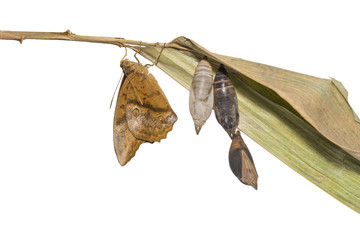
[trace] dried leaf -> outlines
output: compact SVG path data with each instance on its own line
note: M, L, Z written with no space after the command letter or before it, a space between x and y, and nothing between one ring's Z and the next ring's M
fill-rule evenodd
M195 68L200 60L206 55L213 68L217 69L221 63L226 66L237 93L240 117L239 128L248 136L275 156L306 178L355 211L360 212L360 124L354 118L354 114L347 100L347 94L345 88L335 80L323 79L241 59L215 54L205 49L190 39L181 36L170 42L188 50L188 51L179 50L168 48L164 49L158 61L157 66L189 90ZM143 47L139 53L154 63L161 49L160 47Z

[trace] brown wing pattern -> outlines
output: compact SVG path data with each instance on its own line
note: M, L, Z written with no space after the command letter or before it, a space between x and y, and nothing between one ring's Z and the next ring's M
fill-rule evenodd
M167 133L172 130L173 125L178 118L171 108L165 96L155 78L148 72L147 68L139 63L135 63L125 59L121 64L124 72L124 77L119 92L117 100L114 119L113 134L114 147L119 163L123 166L133 157L141 144L145 142L150 142L159 141L167 136Z
M115 110L113 132L113 138L115 151L119 162L122 167L132 158L139 147L144 141L138 139L134 137L130 131L129 131L126 119L126 113L125 109L128 84L129 83L126 79L125 74L120 88L118 96Z
M127 96L126 113L129 129L136 138L151 142L159 141L164 138L166 138L167 133L172 130L173 125L178 118L171 108L165 96L153 75L152 74L148 74L145 76L134 78L137 81L132 81L133 93Z

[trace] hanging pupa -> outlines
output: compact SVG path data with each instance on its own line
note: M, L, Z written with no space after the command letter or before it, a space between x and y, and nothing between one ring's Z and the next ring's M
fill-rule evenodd
M194 122L196 132L198 135L202 127L210 116L213 108L214 97L213 92L213 76L212 67L205 56L198 64L195 71L190 89L189 102L189 106L190 112Z
M229 135L230 137L234 134L239 123L239 117L237 101L237 96L235 90L229 77L223 65L221 65L215 77L214 84L214 108L216 119Z
M229 152L229 164L232 171L237 178L243 183L252 187L257 190L257 183L258 175L251 155L244 141L241 136L240 131L235 131L237 132L233 135L232 142Z

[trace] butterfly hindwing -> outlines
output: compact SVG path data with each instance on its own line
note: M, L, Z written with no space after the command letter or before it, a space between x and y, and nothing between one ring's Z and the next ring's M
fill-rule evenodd
M168 132L172 130L173 125L177 119L176 115L169 105L168 101L153 75L148 73L147 68L141 65L137 67L145 69L141 71L137 71L131 79L131 83L128 87L128 91L126 107L126 111L127 121L129 129L136 138L150 142L160 141L161 139L166 138Z
M144 141L138 139L134 137L130 131L129 131L126 119L126 113L125 109L128 83L125 75L124 75L118 96L115 110L113 132L113 138L115 151L120 165L124 166L135 154L135 153L139 147Z

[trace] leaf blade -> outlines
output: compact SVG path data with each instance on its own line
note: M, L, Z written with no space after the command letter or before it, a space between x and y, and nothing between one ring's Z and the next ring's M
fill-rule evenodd
M213 54L190 40L185 38L177 38L172 42L188 47L190 51L186 52L173 49L165 49L162 53L157 66L187 89L189 89L197 62L206 54L215 69L220 62L231 68L230 75L236 89L238 99L240 118L239 128L247 135L294 170L355 211L360 212L360 161L353 156L357 149L350 156L348 148L346 152L343 146L337 145L335 141L319 130L317 124L307 118L303 112L299 113L298 100L288 101L267 86L262 85L257 79L270 76L260 70L264 68L274 69L282 74L286 73L282 78L289 78L294 75L297 79L314 80L312 87L319 86L328 86L331 81L289 71L240 59ZM157 47L146 47L141 50L141 54L154 63L160 51ZM330 89L330 93L335 94L337 103L348 104L345 98L334 85L334 89ZM345 110L355 123L349 104ZM242 66L240 71L238 66L241 62Z

